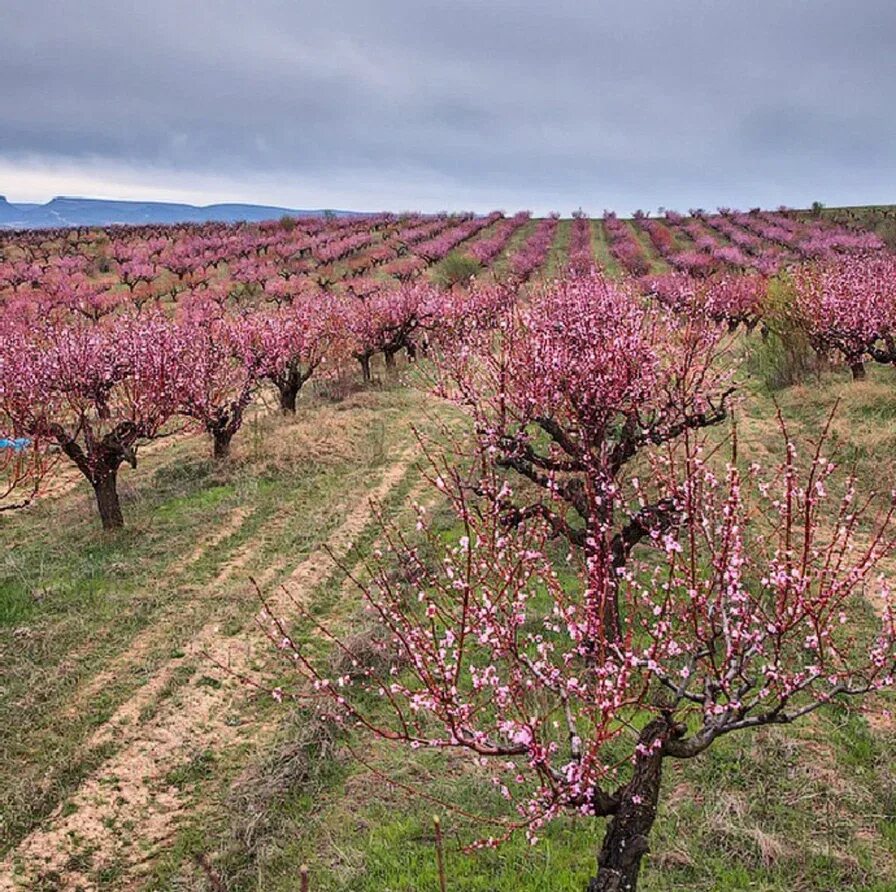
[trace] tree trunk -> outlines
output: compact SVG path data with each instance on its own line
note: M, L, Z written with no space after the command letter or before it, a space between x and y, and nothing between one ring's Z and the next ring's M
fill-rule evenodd
M396 367L396 356L397 350L388 349L384 351L385 365L390 372L394 372Z
M117 471L113 469L103 469L95 479L91 481L94 491L97 505L103 528L108 531L120 528L124 525L117 488Z
M586 535L584 554L587 565L607 568L602 571L598 569L598 575L605 578L603 591L593 593L602 598L602 602L593 606L600 611L602 629L597 639L611 644L620 642L622 635L622 625L619 604L619 570L624 567L628 556L628 550L614 548L616 541L621 535L607 541L606 536L600 532L600 524L612 529L614 519L611 512L604 507L600 509L600 516L596 518L588 518L585 525Z
M296 415L296 410L297 397L299 390L299 385L293 381L290 381L285 384L279 386L280 407L283 415Z
M357 357L361 366L363 379L364 383L369 383L371 380L370 355L362 355Z
M606 832L598 859L598 874L588 883L587 892L636 892L642 857L649 852L649 835L655 820L661 782L663 746L670 733L669 721L663 717L649 723L639 736L639 750L633 770L633 776L622 792L618 809L611 820Z
M296 415L297 395L312 372L311 367L304 374L298 361L292 360L282 372L268 376L278 389L281 412L285 415Z
M213 440L213 455L215 459L221 461L225 460L229 457L231 442L233 435L233 431L228 428L215 430L212 432Z
M850 362L850 368L853 380L857 381L866 379L866 371L864 362L861 359L856 361Z

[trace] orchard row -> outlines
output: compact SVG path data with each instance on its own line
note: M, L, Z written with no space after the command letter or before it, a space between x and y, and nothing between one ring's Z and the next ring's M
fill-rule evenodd
M552 244L557 219L535 224L524 211L508 219L498 212L482 217L470 215L381 215L333 219L287 219L273 224L109 228L16 233L0 237L0 301L6 314L42 314L67 307L96 320L121 304L140 307L152 303L175 303L200 294L203 301L284 304L304 294L337 291L361 298L415 280L453 252L462 252L474 261L474 271L482 271L501 259L518 282L533 276L544 264ZM508 245L521 228L534 229L520 244Z
M4 439L19 446L2 450L8 474L6 495L29 485L38 490L52 455L66 455L93 486L104 527L122 525L115 482L121 463L135 464L138 445L162 435L178 417L210 435L215 458L225 459L249 405L264 385L275 388L282 411L294 414L300 389L312 375L344 375L347 366L356 362L365 381L371 380L373 359L379 355L390 370L401 353L414 361L422 351L444 363L446 357L468 355L468 339L507 325L522 303L544 300L557 289L575 290L585 305L589 294L613 293L617 311L651 305L664 326L699 325L702 331L761 330L763 338L778 332L783 323L796 328L821 356L838 355L859 378L867 360L896 364L896 257L887 252L845 254L834 260L803 264L771 278L755 272L698 277L678 272L612 282L589 261L590 221L578 217L571 226L570 269L563 279L522 289L518 282L440 288L423 280L375 290L364 296L342 291L283 291L274 302L231 300L234 290L247 288L245 280L227 290L196 286L170 302L132 298L131 290L115 291L116 299L85 313L74 284L73 293L45 292L40 303L33 295L5 313L0 324L0 414ZM521 271L550 244L556 218L539 221L518 251ZM443 235L452 242L451 230L467 224L453 224ZM661 338L653 347L673 351ZM504 238L510 225L494 236Z
M543 825L564 813L608 819L591 889L635 888L669 761L696 757L726 735L772 724L788 724L830 703L892 687L896 673L896 613L880 565L896 548L893 502L880 503L840 470L822 435L804 455L781 428L783 460L771 469L746 462L709 433L726 421L736 390L738 341L801 336L825 358L839 357L859 378L867 360L896 364L896 259L871 238L799 216L727 213L627 223L607 214L600 228L581 214L566 226L569 246L553 280L536 277L556 247L561 223L556 217L379 217L241 227L35 234L4 241L0 362L0 419L10 500L39 491L54 462L67 460L91 483L104 528L123 524L116 479L122 464L136 465L141 444L187 427L208 433L214 458L225 461L253 400L270 388L286 415L301 410L298 397L307 380L359 373L370 379L375 356L392 368L399 354L425 359L433 391L468 414L470 435L431 461L431 479L456 515L457 538L429 528L427 512L418 507L417 536L429 537L428 549L392 530L382 532L403 572L374 558L363 592L379 634L361 654L327 629L345 660L297 646L287 622L270 617L270 636L298 674L297 694L315 693L321 716L404 745L466 753L487 776L506 813L490 820L489 846L519 829L534 839ZM459 250L502 273L442 287L415 273ZM613 279L595 261L602 236L612 258L631 274ZM688 238L709 267L675 263ZM873 621L854 621L863 595L881 606Z

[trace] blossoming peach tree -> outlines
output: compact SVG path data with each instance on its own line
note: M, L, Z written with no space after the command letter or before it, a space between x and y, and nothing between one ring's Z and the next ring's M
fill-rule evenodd
M124 525L117 486L118 471L125 462L136 468L138 446L159 436L176 409L176 396L187 369L168 321L159 314L137 316L114 316L102 324L86 323L64 317L53 317L4 327L0 341L0 418L6 426L4 435L26 441L18 460L31 463L28 473L33 481L52 459L45 450L52 445L76 467L91 484L104 530ZM15 468L16 458L8 459Z
M639 541L673 522L674 508L662 475L652 475L654 487L642 486L640 473L665 447L690 433L724 422L732 388L717 359L725 347L722 329L699 313L681 314L642 302L635 292L597 276L563 280L544 289L524 310L511 306L496 332L465 331L458 345L442 353L440 391L471 413L481 457L523 483L510 497L508 489L479 486L479 494L498 502L505 524L521 525L538 516L589 559L608 563L611 582ZM640 503L634 512L619 511L621 490L636 490ZM604 607L608 627L615 625L616 603L609 589Z
M838 699L862 696L894 682L896 631L889 589L875 567L894 547L891 502L878 512L818 449L801 467L796 448L788 441L782 465L768 473L733 458L715 471L698 447L686 447L675 499L675 527L654 532L622 569L592 558L566 561L551 547L552 526L544 520L508 529L499 504L472 496L464 474L446 467L435 480L454 508L459 532L450 545L430 531L424 509L417 509L428 548L395 532L387 534L389 550L400 557L402 574L383 562L360 584L367 605L384 631L375 659L354 652L350 643L333 636L348 671L336 677L296 642L282 623L272 622L271 634L324 701L333 719L403 745L466 752L508 804L501 831L480 844L497 845L512 832L523 831L534 841L541 827L564 812L608 820L588 892L635 891L661 794L662 773L668 760L696 758L722 736L766 725L789 724ZM881 607L876 629L849 621L858 601L871 593ZM608 627L603 606L609 589L619 601L618 626Z
M507 801L508 817L485 843L495 845L515 830L534 838L545 823L566 812L608 820L588 892L633 892L649 842L667 760L696 758L722 736L766 725L790 723L839 698L858 697L892 684L896 657L896 628L887 585L875 568L894 549L892 500L879 505L823 455L824 438L802 458L781 424L784 459L767 471L706 444L705 430L726 418L727 378L714 370L721 336L698 320L669 316L604 282L583 280L551 288L479 340L470 332L447 356L443 392L471 410L476 433L465 459L450 455L432 461L432 479L452 507L458 531L452 540L430 529L425 510L419 509L419 535L385 532L390 560L375 561L358 584L382 634L372 658L310 617L344 655L338 672L298 644L286 625L272 618L270 632L335 720L404 745L466 752ZM877 624L849 622L868 594L879 607Z

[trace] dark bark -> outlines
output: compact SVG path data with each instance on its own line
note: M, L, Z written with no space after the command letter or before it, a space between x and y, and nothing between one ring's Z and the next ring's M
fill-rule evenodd
M234 431L228 428L220 428L212 430L213 444L213 457L217 460L222 461L227 459L230 454L230 449Z
M622 619L620 613L618 600L619 596L618 584L614 581L603 606L602 615L603 636L608 643L618 643L622 637Z
M866 371L864 362L860 360L850 362L850 368L853 380L866 380Z
M86 449L60 426L55 426L52 432L63 453L76 465L92 486L103 529L112 530L121 528L124 524L117 487L117 471L122 463L126 462L135 468L137 464L136 447L139 432L137 427L132 421L124 421L98 441L88 436Z
M280 406L282 413L295 415L298 394L305 382L311 374L310 370L304 374L298 365L291 365L281 374L269 376L278 389Z
M399 348L387 348L384 352L385 364L387 369L391 372L395 370L396 366L396 358L395 358Z
M297 398L299 390L298 386L295 387L289 385L279 387L279 396L281 412L285 415L296 415L296 410Z
M368 384L371 380L370 356L365 354L356 356L361 366L363 381Z
M607 829L598 858L598 873L587 885L587 892L636 892L642 858L649 852L649 835L655 820L661 784L663 748L667 740L676 733L667 718L658 718L648 724L639 736L639 747L631 780L617 793L618 805Z
M664 498L654 504L648 505L632 517L629 523L613 536L611 543L614 570L619 570L626 565L630 553L633 547L649 536L667 532L674 524L678 516L674 500L670 498Z
M213 440L213 457L217 460L223 461L229 457L231 442L234 436L242 425L244 411L249 401L249 393L247 392L226 406L218 409L216 415L206 422L206 428Z
M609 585L602 608L602 623L604 639L609 643L622 641L622 618L619 602L619 572L627 565L632 548L655 534L667 532L676 522L678 515L674 502L670 497L646 506L637 513L606 542L600 532L587 532L595 529L619 527L612 513L587 518L584 550L586 558L605 562L609 560L613 571L609 576ZM597 548L588 546L588 542L597 543ZM605 504L609 507L610 501L605 499Z
M121 528L124 524L117 487L117 469L102 469L92 484L103 529L108 531Z

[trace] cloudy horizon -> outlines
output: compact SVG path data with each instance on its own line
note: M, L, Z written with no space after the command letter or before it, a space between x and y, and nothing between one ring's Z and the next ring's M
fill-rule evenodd
M5 0L0 15L5 36L0 75L0 192L13 202L43 202L56 195L211 203L235 201L303 208L470 210L588 211L764 205L896 203L896 123L892 114L896 76L896 5L875 0L755 0L751 5L725 0L610 2L434 2L335 0L327 3L259 2L250 7L227 0L183 5L170 0L142 6L91 0L66 8L50 3Z

